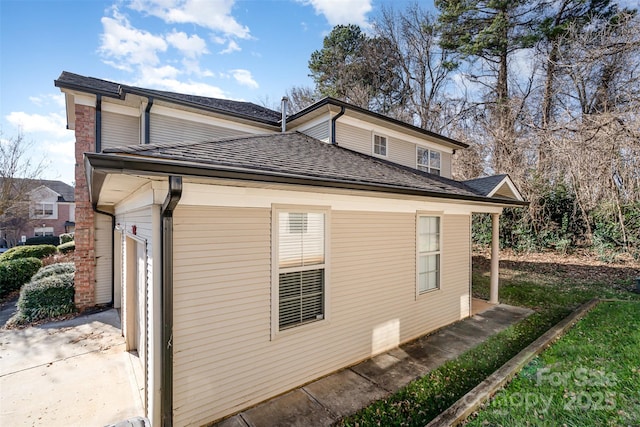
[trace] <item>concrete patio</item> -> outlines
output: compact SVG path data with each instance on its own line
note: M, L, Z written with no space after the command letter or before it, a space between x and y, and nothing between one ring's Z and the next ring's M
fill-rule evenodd
M488 338L531 314L531 310L502 304L494 305L478 300L473 300L473 316L397 348L325 377L282 395L269 400L215 424L219 427L305 426L329 426L341 418L351 414L377 400L388 396L415 379L423 376L447 361L454 358Z
M77 317L68 321L54 322L24 329L0 330L0 426L103 426L137 416L144 415L140 390L141 368L136 356L125 351L124 339L120 332L120 319L116 310L110 310Z

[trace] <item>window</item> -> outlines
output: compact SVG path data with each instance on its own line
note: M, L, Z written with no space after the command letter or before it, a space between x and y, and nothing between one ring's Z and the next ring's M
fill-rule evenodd
M54 231L53 227L39 227L34 229L34 236L38 237L43 236L52 236L54 235Z
M277 330L280 331L324 319L326 311L325 304L326 270L326 212L312 210L306 211L274 209L276 215L274 236L277 247L273 249L277 260Z
M36 203L34 210L34 215L39 216L52 216L54 213L54 204L52 203L40 202L42 203Z
M378 135L374 135L373 146L373 150L374 154L382 156L387 156L387 138L383 136Z
M441 153L439 152L420 147L417 147L417 168L422 171L428 172L437 175L441 175Z
M440 288L440 264L441 246L440 239L441 235L440 231L441 223L439 216L433 216L419 215L417 226L417 246L418 250L417 263L417 290L418 294Z

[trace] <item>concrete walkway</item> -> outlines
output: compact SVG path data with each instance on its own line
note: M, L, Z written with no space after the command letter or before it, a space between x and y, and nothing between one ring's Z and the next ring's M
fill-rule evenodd
M409 383L482 342L490 336L503 330L531 314L532 310L500 304L496 306L485 305L486 310L462 321L446 327L437 332L365 361L357 365L322 378L305 386L257 405L217 424L220 427L302 426L329 426L341 418L351 414L377 400L385 397Z
M120 319L116 310L112 310L81 316L70 320L21 329L0 331L0 426L103 426L143 414L139 380L141 371L139 362L136 357L125 351L124 340L120 332Z

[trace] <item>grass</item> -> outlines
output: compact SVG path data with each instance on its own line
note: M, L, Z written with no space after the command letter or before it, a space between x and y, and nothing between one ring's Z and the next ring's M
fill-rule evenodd
M640 302L602 302L562 338L525 367L507 388L498 393L468 426L501 425L598 425L635 425L640 418L640 319Z
M512 305L531 307L536 312L521 322L490 338L483 343L410 384L387 398L376 402L353 415L340 421L339 426L423 426L469 391L577 307L593 298L612 298L632 300L640 300L640 296L630 292L632 278L639 274L637 269L600 275L579 276L580 268L550 263L543 268L535 263L516 263L501 265L500 301ZM484 258L474 259L473 286L474 296L488 299L489 285L488 264ZM527 425L522 423L501 422L500 425ZM637 362L635 367L640 368Z

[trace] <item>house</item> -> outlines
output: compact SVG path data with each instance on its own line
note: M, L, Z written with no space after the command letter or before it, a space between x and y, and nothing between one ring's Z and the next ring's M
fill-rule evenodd
M136 350L145 373L144 402L153 425L204 425L470 315L471 214L490 213L493 219L492 302L498 302L498 218L503 209L526 204L508 176L486 177L466 183L450 179L453 152L466 148L465 144L328 97L295 114L287 114L286 98L281 113L254 104L144 89L64 72L54 83L65 94L68 125L76 134L76 302L81 308L106 302L122 309L123 331L129 350Z
M10 214L3 221L2 237L13 245L21 241L23 237L27 238L42 236L57 236L64 233L73 233L75 229L75 200L74 187L57 180L24 179L18 178L5 178L6 182L9 184L7 190L16 194Z

